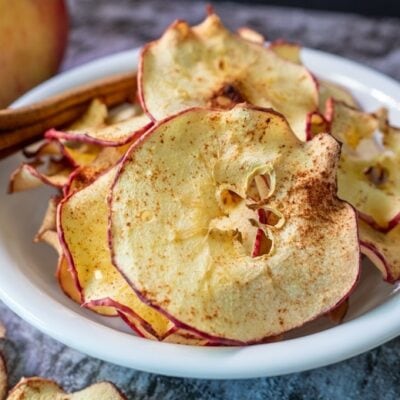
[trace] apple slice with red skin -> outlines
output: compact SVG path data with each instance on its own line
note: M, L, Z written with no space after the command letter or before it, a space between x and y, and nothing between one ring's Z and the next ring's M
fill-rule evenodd
M78 290L74 275L71 272L67 261L65 257L61 255L58 262L56 273L56 278L62 291L63 291L65 295L75 302L81 305L83 300L80 291Z
M346 88L336 83L325 80L319 79L319 109L322 114L325 114L327 111L327 103L328 99L334 99L335 101L339 101L347 105L356 109L360 109L361 108L358 102L354 97L352 93Z
M80 131L63 131L52 129L46 132L45 138L60 139L88 143L103 146L121 146L139 137L153 125L153 123L146 114L138 115L127 120L121 121L111 125L98 128L87 129Z
M57 229L64 254L76 278L83 305L89 308L95 307L98 312L101 306L101 313L111 315L118 315L118 311L129 313L142 325L143 329L148 330L151 336L162 337L170 328L171 324L168 319L141 301L112 264L108 243L108 208L107 197L118 168L117 165L101 175L82 189L71 194L62 200L58 207Z
M95 158L100 150L99 146L89 146L85 144L76 146L77 145L71 146L71 144L62 141L51 139L45 139L45 141L35 148L28 148L23 151L23 154L28 158L33 158L35 162L43 162L47 159L59 160L63 158L73 167L77 168L83 165L90 164Z
M49 157L58 157L62 155L60 149L59 142L51 140L46 140L35 144L24 149L23 153L26 158L32 158L38 161L44 158Z
M359 273L359 251L356 216L353 208L336 198L336 165L339 155L339 145L331 136L322 134L303 144L298 140L283 117L275 111L240 105L228 111L214 111L203 109L191 109L171 117L154 127L129 150L122 163L112 188L110 203L109 239L114 263L141 299L167 316L179 327L211 340L233 344L247 344L261 342L295 328L327 312L347 297L356 284ZM243 233L248 225L257 224L257 210L269 207L284 215L284 224L270 229L275 245L270 253L253 258L244 245ZM252 178L274 170L276 182L273 192L255 202L247 194ZM235 201L227 203L222 195L228 190L236 194Z
M269 44L269 49L276 53L280 57L295 64L302 65L301 56L301 46L295 43L289 42L283 39L279 39L274 41Z
M65 194L70 194L75 191L81 190L92 182L103 173L110 169L120 161L131 144L117 147L106 147L102 148L96 158L90 164L82 166L74 171L70 176L70 179L66 188L65 189Z
M128 400L125 396L115 385L110 382L105 381L96 383L86 388L71 394L67 394L58 384L53 381L39 377L31 377L29 378L22 378L8 395L7 400L46 400L44 399L60 400Z
M149 117L140 110L138 114L125 119L119 119L117 115L113 115L110 123L107 118L108 114L107 107L97 99L93 100L86 113L76 122L63 131L55 129L51 129L44 134L46 138L66 141L79 142L102 146L121 146L130 142L141 135L154 124Z
M317 81L319 96L319 111L321 115L324 115L327 109L326 107L326 103L329 98L343 102L348 105L355 108L360 108L359 104L350 91L341 85L323 79L313 78ZM302 65L301 56L301 46L295 43L288 42L284 40L278 40L273 42L269 46L269 48L281 57L296 64Z
M185 21L177 21L170 26L159 40L148 44L143 48L139 63L138 76L139 96L143 109L156 121L193 106L208 106L227 109L238 103L245 102L264 107L272 107L285 115L297 136L302 140L306 141L306 114L316 110L318 106L318 93L316 83L309 71L303 65L297 65L282 58L270 49L242 38L226 29L216 14L211 14L199 25L191 28Z
M128 325L130 329L138 335L145 338L152 339L156 339L168 343L202 346L207 345L210 343L208 339L197 336L191 332L188 332L175 326L171 327L165 334L162 338L157 338L153 336L149 335L149 330L144 330L140 324L137 324L137 321L133 318L131 313L126 313L120 310L119 311L119 315L122 320ZM219 345L217 342L215 345Z
M375 228L384 232L388 232L396 226L400 219L400 175L398 165L400 157L400 130L385 124L386 117L375 114L368 114L340 102L330 101L331 117L331 134L343 144L338 173L338 193L340 197L354 205L362 219Z
M396 225L394 228L387 232L381 232L375 229L365 222L361 220L359 222L359 226L361 249L362 253L366 255L370 260L382 273L383 279L390 283L394 283L400 280L400 226Z
M98 156L100 151L99 147L90 146L86 144L81 145L75 148L65 143L53 140L47 140L35 150L28 149L25 153L29 158L34 158L34 160L28 163L23 163L11 174L9 185L9 193L32 189L46 185L52 186L58 189L63 190L69 183L71 175L75 170L86 166L90 167Z
M264 45L265 41L265 37L263 35L256 31L248 27L242 27L237 30L237 34L242 38L256 44Z
M50 161L51 164L47 167L47 171L41 172L39 169L42 163L38 162L27 163L23 163L11 174L8 189L8 193L13 193L36 188L44 185L48 185L61 190L68 182L69 176L73 169L63 160L61 161Z
M315 135L322 133L329 133L330 131L330 122L326 119L324 115L318 111L314 111L316 112L308 113L307 116L307 128L306 126L307 138L308 140L312 139Z
M348 311L349 307L349 299L347 298L338 305L327 314L327 315L333 323L338 324L342 323Z

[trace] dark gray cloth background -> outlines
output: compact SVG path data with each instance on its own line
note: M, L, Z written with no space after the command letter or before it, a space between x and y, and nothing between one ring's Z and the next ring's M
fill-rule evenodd
M7 326L8 338L0 345L4 349L12 385L23 376L40 375L56 380L68 390L76 390L96 381L106 379L114 382L132 399L278 399L298 400L303 399L400 399L400 339L394 340L372 351L336 365L288 376L238 381L219 381L170 378L126 369L88 357L62 345L29 326L4 306L0 305L1 318ZM221 3L215 7L229 27L236 28L246 25L260 31L270 39L282 37L302 43L307 46L342 55L370 66L400 80L400 19L369 18L352 15L230 3ZM205 3L196 1L160 0L143 1L71 0L70 5L72 29L69 46L63 68L68 69L100 56L141 45L145 42L155 38L176 18L185 18L192 22L199 22L205 15Z

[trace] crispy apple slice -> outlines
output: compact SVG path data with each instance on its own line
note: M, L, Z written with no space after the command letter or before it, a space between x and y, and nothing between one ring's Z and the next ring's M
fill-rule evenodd
M338 84L322 79L316 79L318 83L319 101L319 112L324 115L327 110L326 105L329 98L342 102L350 106L356 108L360 108L358 103L350 91L344 87ZM301 48L298 44L292 43L282 40L278 40L271 43L269 48L282 58L297 64L302 65L301 56Z
M237 30L238 35L244 39L249 41L255 43L262 45L265 43L265 39L263 35L256 31L248 27L242 27Z
M23 151L26 158L33 158L35 163L42 163L48 160L65 160L65 162L76 168L90 164L97 156L101 148L97 145L92 145L84 143L70 143L63 140L53 139L48 138L38 146L33 147L31 146L27 148Z
M201 336L234 344L255 343L297 327L335 307L354 288L359 272L359 252L355 212L348 204L337 199L335 179L339 145L331 136L322 134L303 144L298 140L283 117L274 111L239 105L228 111L212 111L204 109L191 109L164 121L150 131L128 151L115 180L110 198L110 242L114 263L142 299L168 316L178 326ZM246 239L249 228L255 226L262 230L274 243L261 255L253 258ZM259 219L259 209L282 215L279 221L265 223ZM253 184L259 187L258 195L254 194Z
M58 263L56 274L56 277L60 287L64 294L78 304L82 304L82 297L80 292L78 289L77 284L75 280L75 276L71 272L69 268L68 262L64 256L60 256Z
M107 118L105 122L109 125L127 120L135 116L139 116L139 115L143 114L143 110L138 103L128 103L126 102L109 109Z
M333 323L338 324L342 323L348 311L349 307L349 300L347 297L347 299L343 301L329 312L327 315Z
M315 112L309 113L307 116L307 126L306 130L307 134L307 138L310 139L314 137L316 135L322 133L326 133L330 132L330 124L328 120L326 119L324 115L317 111Z
M44 242L48 244L55 249L58 255L61 256L62 252L61 246L56 229L56 211L57 205L60 200L57 196L50 199L44 218L40 227L37 233L34 238L34 242Z
M279 56L284 59L292 62L296 64L302 65L301 56L300 57L301 51L301 47L297 44L293 43L283 40L277 40L269 44L269 48Z
M74 393L68 394L57 384L53 381L39 377L32 377L30 378L23 378L12 390L8 395L7 400L74 400L126 400L126 398L114 384L105 381L94 384L80 391Z
M69 176L73 169L68 164L63 161L50 161L50 163L43 172L38 169L43 164L37 161L30 163L23 163L11 174L8 190L9 193L13 193L21 191L33 189L44 185L48 185L61 190L68 182Z
M34 241L38 242L41 241L44 234L49 231L56 231L56 210L60 199L57 197L52 197L49 201L47 209L41 225L35 237Z
M319 109L321 113L325 113L327 110L326 104L328 99L330 98L343 103L351 107L358 109L360 108L357 101L349 90L338 84L325 80L319 79Z
M89 106L83 115L68 126L68 130L76 130L78 131L82 129L99 127L103 125L107 119L108 115L108 111L107 107L105 103L98 99L93 99Z
M149 117L136 107L132 106L131 107L112 112L108 116L107 107L98 100L94 100L86 113L76 122L63 131L52 129L46 132L45 137L49 139L55 139L59 140L85 143L100 146L121 146L133 140L138 137L151 127L153 123ZM128 114L128 118L123 116Z
M61 150L59 143L55 141L45 139L45 140L27 147L23 151L24 156L27 158L33 158L38 161L42 159L48 157L55 156L62 157Z
M344 144L338 171L338 180L339 196L353 205L364 219L378 230L388 231L398 224L400 208L400 172L398 167L400 158L400 133L398 129L385 124L385 118L376 114L368 114L352 108L340 102L333 102L331 121L331 134Z
M331 123L331 128L333 136L346 146L348 151L352 150L355 151L362 140L371 139L375 132L379 131L379 121L374 114L368 114L350 106L343 102L332 99L328 100L329 108L329 112L326 117Z
M387 232L381 232L375 229L365 222L361 220L359 222L359 228L361 244L361 250L382 273L383 277L387 282L392 283L399 281L400 277L400 226L396 225L394 228Z
M119 309L130 312L133 318L155 337L162 337L171 326L170 321L155 310L143 303L112 264L108 243L108 208L107 197L118 168L114 167L87 186L64 199L60 204L58 210L58 229L65 256L76 275L85 305L90 308L97 307L103 307L102 313L117 315Z
M151 127L153 123L147 115L142 114L116 123L95 128L87 128L79 131L75 130L63 131L52 129L46 132L46 138L54 138L95 144L103 146L120 146L129 142L138 137Z
M80 190L95 180L100 175L114 166L119 162L130 146L132 144L128 143L128 144L116 147L103 147L96 158L89 164L85 165L78 169L77 169L71 174L68 186L65 193L70 194L75 191Z
M272 50L246 40L228 31L216 15L212 14L201 24L192 28L185 21L178 21L171 25L160 39L147 45L141 53L138 77L139 95L143 109L156 121L192 106L208 106L226 109L237 103L246 102L265 107L272 107L285 115L297 136L302 140L306 140L306 114L316 110L318 105L318 95L316 83L307 69L303 66L294 64L280 57Z

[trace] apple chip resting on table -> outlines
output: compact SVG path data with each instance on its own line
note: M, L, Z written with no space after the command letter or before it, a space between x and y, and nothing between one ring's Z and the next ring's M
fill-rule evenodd
M143 46L139 62L137 103L110 110L98 99L93 100L86 113L71 125L46 131L42 142L23 151L27 159L11 176L9 189L12 193L49 184L56 189L35 239L50 244L58 254L57 277L60 287L71 300L101 315L119 317L137 334L148 339L192 345L242 345L277 340L285 333L321 316L330 315L336 322L343 318L348 306L348 300L359 279L361 250L379 269L386 281L395 282L400 278L400 260L397 250L400 244L400 177L399 173L400 131L389 124L386 109L365 112L346 88L318 78L318 71L311 72L302 64L300 46L280 40L265 46L261 35L245 27L235 34L224 27L217 15L211 14L199 25L192 27L183 21L173 22L160 39Z

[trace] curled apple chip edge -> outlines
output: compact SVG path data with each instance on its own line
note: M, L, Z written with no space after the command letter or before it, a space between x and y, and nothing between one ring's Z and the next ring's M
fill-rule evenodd
M359 221L360 243L361 252L367 256L370 260L381 272L384 280L390 283L397 283L400 279L400 254L399 250L400 246L400 225L396 225L394 228L387 232L380 232L372 227L364 221L360 219Z
M351 91L344 87L339 84L327 80L319 79L319 109L322 114L326 114L327 110L326 104L328 99L332 98L336 101L339 101L347 105L356 109L361 109L360 105L351 92Z
M331 111L329 118L331 125L331 134L342 143L342 150L338 173L338 193L340 197L349 202L356 208L361 218L378 230L386 232L394 228L400 220L400 174L397 166L400 155L400 129L390 126L387 122L386 110L379 110L375 113L366 113L351 107L342 102L332 100L328 100Z
M39 142L27 147L22 151L24 156L29 159L33 158L38 161L46 157L53 156L62 156L61 150L60 143L56 141L53 141L45 139L45 140Z
M45 168L44 172L40 172L39 168L43 163L35 161L30 163L23 163L11 174L8 189L8 193L13 193L33 189L44 185L48 185L61 190L68 182L69 176L72 171L71 167L66 163L62 161L50 161L51 165Z
M35 243L43 240L43 235L50 231L56 231L56 212L57 206L60 200L60 198L56 196L50 198L47 208L40 227L34 238Z
M303 65L301 58L301 46L295 43L280 39L279 39L270 43L268 47L271 50L279 56L284 59L299 65Z
M287 61L268 48L244 39L225 28L217 15L211 14L201 24L192 28L184 21L177 21L170 26L160 39L146 45L142 50L139 62L138 75L138 88L139 98L143 109L153 120L160 120L188 108L195 106L203 106L227 109L237 103L246 102L259 106L272 107L286 116L295 132L301 140L306 141L306 114L318 109L318 95L317 84L310 72L303 66Z
M92 100L83 115L82 115L76 120L68 126L67 130L80 130L82 129L99 127L103 126L108 116L108 110L106 104L101 101L101 100L96 98Z
M83 305L89 308L108 307L115 315L119 311L130 314L136 320L136 324L141 326L156 338L163 338L165 334L171 327L171 322L164 316L141 301L112 264L111 256L108 244L108 206L107 197L119 166L114 166L81 190L74 192L62 200L58 208L57 226L64 254L71 268L76 274L83 300Z
M343 322L344 318L345 318L349 308L349 298L347 298L330 311L327 315L328 318L335 324L339 324Z
M317 127L307 125L307 132L314 130L308 137L311 138L312 134L321 133L327 133L329 130L329 124L325 116L327 112L327 100L331 98L337 101L340 101L352 107L359 109L360 107L350 90L336 83L320 78L313 76L318 86L319 102L318 110L308 114L308 119L311 123L316 116L317 118ZM302 65L301 54L301 45L283 40L277 40L269 43L269 48L282 58L297 64ZM321 119L324 125L322 130L320 126L321 122Z
M77 169L70 175L70 179L67 186L65 188L65 194L71 194L72 192L80 190L89 184L106 171L110 169L120 161L131 144L129 142L128 144L116 147L106 147L102 148L96 158L89 164Z
M89 143L102 146L121 146L133 140L138 137L151 127L153 123L147 115L143 114L110 125L97 128L89 128L79 131L63 131L52 129L46 132L46 138L61 139Z
M339 154L339 144L329 135L319 135L303 145L295 136L282 116L275 111L240 105L228 111L213 111L195 108L165 120L151 130L136 143L126 155L113 185L110 206L109 238L114 263L141 299L167 316L177 326L202 337L237 344L257 343L295 328L329 311L350 295L359 278L359 248L355 210L349 205L336 198L336 165ZM251 248L245 246L252 226L262 229L267 239L266 254L251 258ZM251 194L255 177L266 177L276 175L275 192L260 199ZM284 223L261 224L258 220L256 209L268 208L284 216ZM258 193L268 193L268 183L265 188ZM319 260L315 266L310 260ZM298 268L289 268L294 262Z
M85 143L100 146L121 146L130 142L141 135L153 125L152 120L136 105L128 105L120 110L111 110L107 113L107 107L98 100L93 100L88 110L81 120L71 125L64 130L50 129L45 133L45 137L49 139Z
M53 140L45 140L37 149L24 151L26 156L33 159L33 161L21 163L11 175L8 189L9 193L13 193L32 189L46 185L62 190L68 185L71 174L76 170L84 166L89 166L97 157L101 150L85 144L78 147L72 147L65 143L60 142Z
M51 380L39 377L31 377L29 378L22 378L10 392L8 395L7 400L41 400L45 399L80 400L90 399L103 400L127 400L127 398L113 383L106 381L99 382L79 391L69 394L66 393L58 384Z
M244 26L245 27L241 27L237 30L237 34L242 38L251 42L256 43L262 45L264 45L265 41L265 37L260 33L248 27Z

